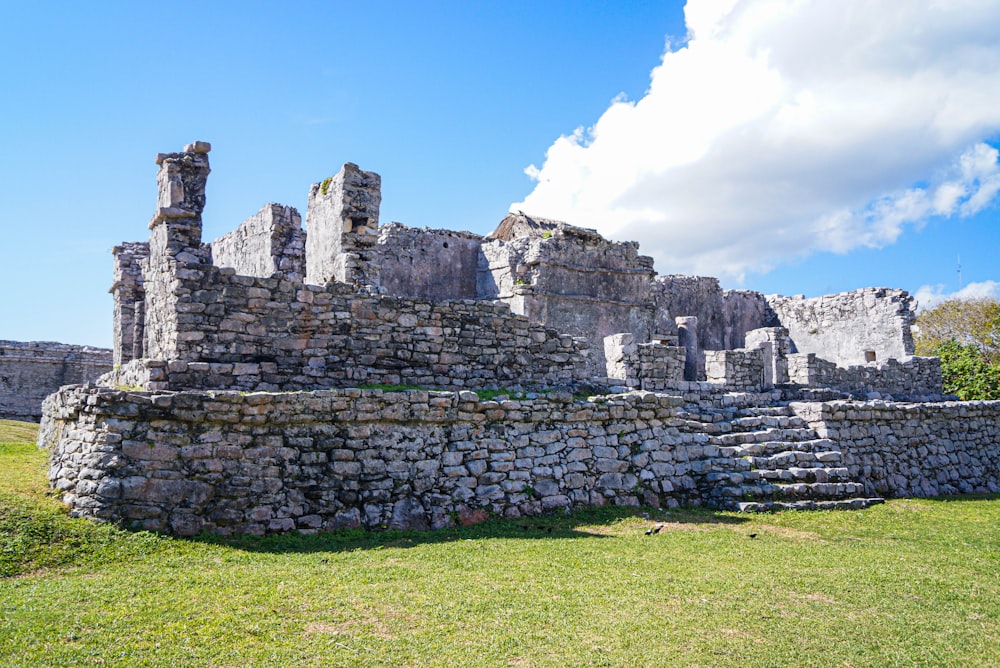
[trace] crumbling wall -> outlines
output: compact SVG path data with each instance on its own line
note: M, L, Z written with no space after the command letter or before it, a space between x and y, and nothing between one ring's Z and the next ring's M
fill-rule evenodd
M234 268L238 274L259 277L269 277L278 274L291 281L302 282L305 275L305 250L306 236L301 227L301 217L296 208L269 202L256 214L243 222L239 227L210 243L213 265Z
M797 353L813 353L842 367L896 359L901 362L913 355L914 349L911 327L915 319L915 301L906 291L886 288L867 288L861 290L807 299L800 297L768 296L768 302L783 327L787 328Z
M924 497L979 492L1000 492L1000 402L980 401L906 404L874 401L866 402L792 403L795 413L806 420L821 437L834 440L852 479L865 484L867 494L897 497L915 496Z
M352 287L338 283L321 286L294 284L283 279L240 276L211 266L185 266L183 283L191 296L184 321L178 324L177 341L170 357L140 361L124 367L104 380L110 384L139 385L150 388L208 388L252 390L285 390L316 389L367 383L408 384L438 387L555 386L572 384L588 378L586 343L511 313L507 305L466 300L436 302L355 294Z
M943 383L940 359L933 357L912 357L904 362L891 359L882 364L875 363L840 367L811 353L790 354L787 358L789 383L810 387L825 387L860 396L872 393L887 394L897 399L938 400L943 394Z
M668 319L658 323L651 295L651 286L654 275L652 259L638 254L638 243L609 242L594 231L554 221L532 218L523 214L509 214L482 247L484 261L479 283L479 297L487 299L499 299L509 303L515 312L577 337L586 337L590 342L592 375L605 376L603 341L606 336L623 332L632 333L638 341L649 342L654 336L675 334L673 322Z
M480 266L482 237L468 232L408 228L396 222L380 227L376 248L377 262L380 267L381 286L387 295L435 300L456 299L474 299L478 298L477 279Z
M42 415L42 404L45 397L58 390L61 386L91 382L112 369L112 350L47 342L30 342L0 341L0 419L7 419L38 422Z
M368 286L375 289L380 283L375 248L381 199L381 177L376 173L362 170L354 163L346 163L337 174L313 185L309 192L307 216L306 269L306 283L322 285L332 281L347 283L357 287Z
M662 338L650 343L636 343L634 335L627 333L618 333L604 338L604 348L608 380L614 384L647 391L663 392L679 388L684 384L685 348L678 346L676 337Z
M710 277L676 275L657 276L653 294L657 312L662 317L676 318L690 316L697 317L697 340L702 350L730 350L744 347L746 332L770 325L773 317L762 294L752 291L723 291L717 278Z
M730 390L758 392L765 387L765 361L764 350L760 348L731 350L715 350L705 351L705 359L706 377L708 382L722 385Z

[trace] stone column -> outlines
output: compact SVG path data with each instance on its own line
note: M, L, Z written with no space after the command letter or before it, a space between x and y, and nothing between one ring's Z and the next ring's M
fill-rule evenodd
M381 196L379 174L364 171L352 163L346 163L338 174L312 186L309 194L306 224L306 283L323 285L331 281L343 282L377 291L379 284L379 270L375 250L378 233L378 221Z
M206 142L195 142L186 146L182 152L157 155L156 162L159 166L157 210L150 222L149 256L144 269L146 304L145 332L146 342L145 356L163 360L187 357L186 346L199 337L195 323L183 323L178 316L182 304L190 301L192 292L198 290L203 272L211 267L210 249L201 245L202 215L205 204L205 187L210 170L208 156L211 146Z
M694 316L683 316L675 318L678 331L678 344L685 349L684 379L688 381L696 381L705 379L705 357L698 340L698 318Z

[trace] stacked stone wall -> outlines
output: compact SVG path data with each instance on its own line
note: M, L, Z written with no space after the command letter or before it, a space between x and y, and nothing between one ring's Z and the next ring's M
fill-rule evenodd
M759 391L764 387L765 371L765 358L764 351L760 347L755 349L725 350L717 350L705 351L705 366L708 383L718 384L735 391Z
M479 297L477 284L480 267L482 237L468 232L408 228L396 222L380 227L376 248L377 262L380 267L381 286L387 295L437 300L456 299L475 299Z
M259 277L269 277L278 274L291 281L301 282L305 275L305 248L306 236L301 227L301 216L295 208L274 203L266 204L256 215L249 218L238 227L210 244L214 266L234 268L238 274Z
M892 359L883 364L856 365L845 368L809 353L788 355L787 360L789 383L805 386L829 388L856 395L865 395L871 393L883 393L898 399L912 399L935 400L941 398L943 382L940 359L932 357L913 357L902 363Z
M186 536L203 531L227 534L326 530L344 527L425 529L495 514L514 518L582 506L656 504L669 506L710 502L720 486L744 479L745 463L726 448L710 444L704 426L679 407L696 399L649 393L613 395L575 402L569 394L534 395L521 399L480 400L474 392L384 391L352 389L281 394L220 392L139 393L92 387L70 387L48 398L39 443L51 450L50 480L74 513ZM863 481L869 495L913 496L1000 491L1000 402L913 404L839 402L792 404L793 411L838 451L853 480ZM715 410L753 400L749 395L702 395Z
M112 351L105 349L48 342L28 342L0 341L0 419L8 419L38 422L42 415L42 404L45 397L66 385L90 382L112 369Z
M648 393L612 396L585 402L560 393L518 400L481 401L474 392L390 392L350 389L304 393L244 394L233 392L150 394L98 388L69 388L49 398L39 444L51 446L50 480L75 513L183 535L206 531L228 534L327 530L341 527L438 528L478 512L514 517L580 506L699 503L699 488L720 448L705 444L703 435L684 432L684 421L676 418L680 398Z
M511 313L505 304L466 300L434 302L354 293L354 287L338 283L315 287L283 279L243 276L205 264L189 265L176 269L184 296L172 336L175 345L164 358L138 361L105 379L108 384L152 388L209 388L249 390L277 390L318 389L366 383L409 384L435 387L547 386L568 385L588 379L586 343ZM150 308L174 308L168 299L150 301Z
M677 345L676 337L670 337L651 343L636 344L634 335L625 332L605 337L604 344L608 381L614 385L623 385L631 388L657 392L674 389L685 386L684 373L686 349Z
M915 319L915 302L906 291L883 288L868 288L863 290L807 299L799 297L770 296L766 299L781 325L788 330L797 353L813 353L842 367L864 364L873 361L881 363L893 359L904 361L914 354L914 346L910 327Z
M793 403L792 407L821 437L832 439L842 453L852 478L864 483L869 495L929 497L974 492L1000 492L1000 401L949 402L935 403L851 402L836 401L824 403Z

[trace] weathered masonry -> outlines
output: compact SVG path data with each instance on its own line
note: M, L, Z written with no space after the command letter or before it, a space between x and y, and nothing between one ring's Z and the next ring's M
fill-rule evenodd
M111 350L49 342L28 342L0 341L0 419L11 419L37 422L41 418L43 399L64 385L91 382L112 369L112 355Z
M181 152L157 155L159 195L148 242L124 243L114 249L114 369L92 385L66 387L46 400L40 443L51 450L50 479L75 513L178 534L325 530L344 526L433 528L491 513L514 516L600 504L702 504L751 510L781 507L861 508L887 496L1000 490L1000 403L943 401L939 360L912 356L913 300L904 291L878 288L813 299L766 296L750 291L723 291L711 277L659 276L635 243L610 242L592 231L519 213L507 216L491 236L379 224L380 177L351 164L310 188L305 231L296 209L271 202L232 232L207 244L201 238L210 145L196 141ZM394 384L428 389L390 390Z

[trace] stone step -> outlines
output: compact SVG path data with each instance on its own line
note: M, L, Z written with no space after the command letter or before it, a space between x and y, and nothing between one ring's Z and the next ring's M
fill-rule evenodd
M716 445L738 445L774 441L784 441L795 442L811 440L816 438L816 433L810 428L767 428L758 431L748 432L740 432L719 435L714 437L718 441Z
M737 502L733 509L742 512L772 512L784 510L859 510L883 503L886 499L879 497L856 497L847 499L828 501L820 501L808 500L791 502L769 501L762 502L752 501Z
M733 432L740 432L753 431L762 428L802 428L807 426L806 421L797 416L766 416L750 416L734 418L730 423Z
M814 452L833 451L835 444L831 439L812 438L810 439L792 442L782 440L764 441L756 443L749 443L736 446L738 449L737 456L765 456L791 450L802 452Z
M782 451L768 456L747 456L753 468L765 470L785 468L793 466L820 468L833 464L839 464L842 460L842 453L838 451L828 451L814 452L791 449Z
M750 416L790 416L794 415L792 409L786 405L781 406L759 407L750 407L744 410Z
M800 482L813 483L846 482L851 481L848 469L841 467L832 468L822 467L791 467L780 469L764 469L756 471L760 478L766 480L777 482Z
M856 482L830 482L822 483L816 482L770 483L761 481L757 484L748 484L720 486L715 493L716 497L725 500L739 500L786 501L809 500L815 501L840 500L857 496L864 493L864 485Z
M776 484L777 489L774 494L777 500L838 500L859 495L864 493L864 484L855 482L797 482L788 484Z

